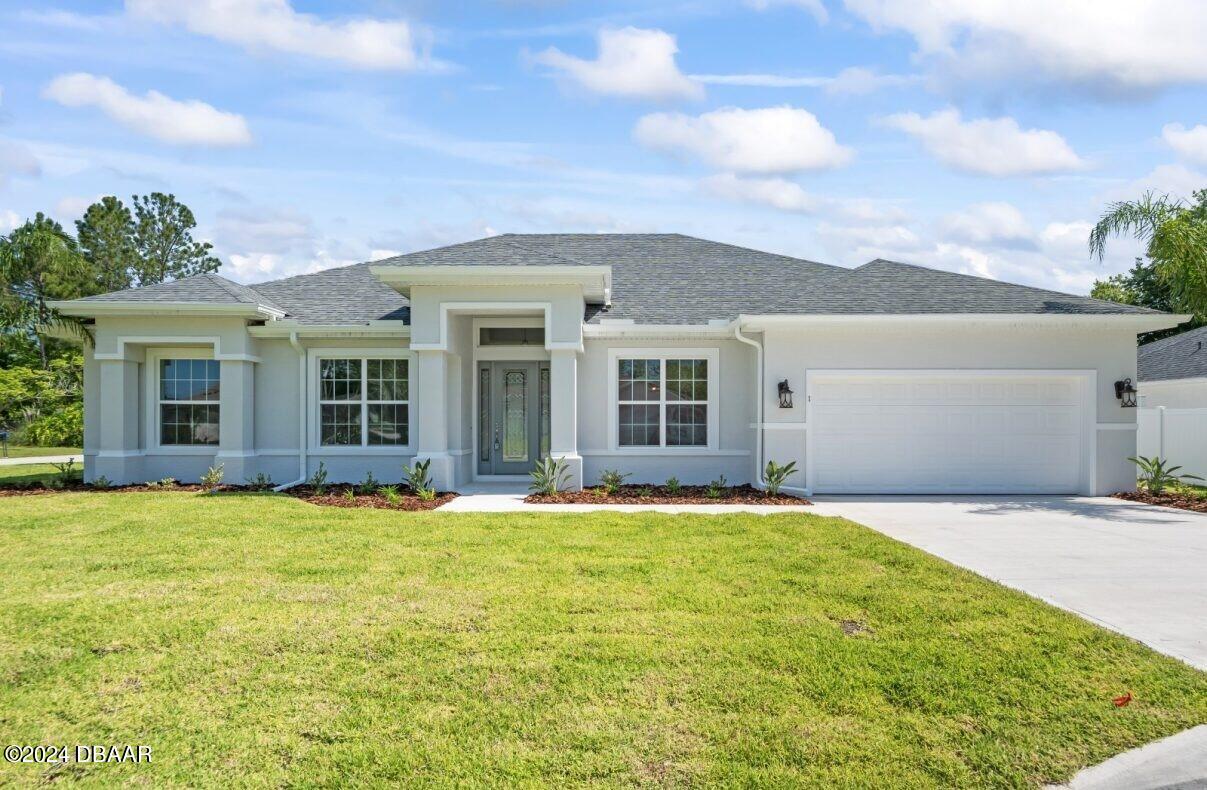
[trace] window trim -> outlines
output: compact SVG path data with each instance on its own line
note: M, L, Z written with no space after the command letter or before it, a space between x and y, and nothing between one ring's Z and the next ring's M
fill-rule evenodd
M219 380L221 386L221 360L216 357L211 347L197 346L147 348L140 375L144 383L146 396L145 405L144 435L141 445L146 448L145 452L154 455L179 455L212 456L220 452L222 424L222 399L206 402L219 406L219 443L210 445L164 445L161 441L160 405L162 401L159 374L160 362L167 359L193 359L218 360L220 367Z
M405 348L351 348L325 347L308 350L307 395L308 455L347 456L379 455L396 456L414 456L415 429L418 424L416 405L417 365L414 353ZM361 445L322 445L321 440L321 403L320 362L324 359L361 359L361 375L366 375L368 359L405 359L408 363L408 398L404 401L388 401L392 403L406 403L408 407L407 445L367 445L367 406L370 402L367 398L367 386L363 387L360 400L343 402L362 406L361 433Z
M618 454L647 455L694 455L717 452L719 447L719 348L680 348L610 348L608 354L608 438L609 450ZM680 446L665 446L665 405L676 402L663 400L647 402L660 405L660 446L624 446L619 443L619 377L618 364L621 359L660 360L661 380L665 381L666 359L705 359L708 364L707 384L709 395L707 402L707 427L708 441L706 445Z

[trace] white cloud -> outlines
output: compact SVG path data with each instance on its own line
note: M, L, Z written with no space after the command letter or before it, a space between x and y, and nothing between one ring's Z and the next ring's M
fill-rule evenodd
M914 38L920 52L943 63L951 75L990 76L1013 75L1029 79L1039 74L1047 79L1124 90L1152 89L1172 84L1207 81L1207 47L1203 46L1202 32L1207 29L1207 3L1197 0L979 0L845 0L846 8L879 30L906 32Z
M0 186L4 186L10 176L38 177L42 172L42 166L40 161L30 148L21 142L0 138Z
M828 13L822 0L746 0L746 4L754 9L762 11L774 6L794 6L802 8L812 14L819 25L828 22Z
M1207 165L1207 125L1199 124L1187 130L1181 123L1172 123L1163 127L1162 136L1164 140L1180 157L1198 164Z
M821 124L813 114L803 109L784 106L751 110L724 108L696 116L673 113L659 113L643 116L633 132L638 142L652 149L678 154L690 154L719 169L739 173L778 174L836 168L847 164L853 157L853 150L837 143L833 134Z
M786 212L811 215L820 214L873 225L881 225L899 222L906 218L905 213L898 208L867 199L834 198L814 195L795 182L781 178L743 178L729 172L701 179L700 186L705 192L730 201L768 206Z
M1148 191L1167 194L1175 198L1189 199L1195 190L1202 189L1207 183L1207 174L1186 167L1180 164L1164 164L1156 167L1150 172L1139 178L1131 180L1106 191L1100 196L1102 201L1121 200L1131 200Z
M915 113L900 113L883 119L883 124L914 136L939 161L955 169L970 173L1000 177L1064 172L1082 169L1087 165L1060 135L1053 131L1036 129L1022 129L1014 119L1009 117L963 121L958 110L951 108L923 117Z
M675 38L664 31L628 27L621 29L605 29L598 32L598 55L594 61L574 57L552 47L533 56L533 61L554 69L583 88L596 94L655 100L703 98L704 90L700 85L682 73L674 61L678 49Z
M20 216L15 212L11 210L0 211L0 233L7 233L13 230L22 224Z
M92 106L133 131L168 143L180 145L234 146L251 144L252 137L244 118L238 114L223 112L199 100L178 101L153 90L142 96L134 95L110 79L85 73L61 75L49 83L43 92L44 97L68 107Z
M71 221L82 217L88 208L101 199L104 195L95 195L90 197L82 196L66 196L57 201L55 207L55 218L62 222Z
M162 23L181 24L194 33L204 35L254 51L275 51L335 61L358 68L375 69L410 70L425 65L426 58L416 51L416 32L406 20L351 19L335 22L325 21L314 15L296 12L287 0L126 0L125 9L132 15Z
M921 80L921 75L882 74L865 67L848 67L834 76L792 76L762 73L744 74L692 74L691 79L704 84L774 88L823 88L827 93L839 95L862 95L884 88L901 86L916 83Z
M1033 231L1020 211L1012 204L1001 202L985 202L971 205L961 211L945 215L939 222L940 233L945 237L976 244L1025 244L1033 241Z

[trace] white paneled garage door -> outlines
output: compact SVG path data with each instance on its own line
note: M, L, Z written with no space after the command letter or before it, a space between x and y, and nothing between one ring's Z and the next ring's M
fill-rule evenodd
M972 374L902 371L885 373L819 373L808 376L808 425L812 490L817 493L927 493L940 494L1015 493L1078 493L1082 488L1085 435L1082 376L1000 372Z

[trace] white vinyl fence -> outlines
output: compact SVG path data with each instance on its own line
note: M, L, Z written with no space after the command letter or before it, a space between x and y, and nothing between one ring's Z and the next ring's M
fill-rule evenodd
M1194 474L1207 478L1207 408L1190 408L1184 409L1157 407L1137 409L1138 428L1137 445L1139 455L1147 457L1158 456L1183 467L1180 473Z

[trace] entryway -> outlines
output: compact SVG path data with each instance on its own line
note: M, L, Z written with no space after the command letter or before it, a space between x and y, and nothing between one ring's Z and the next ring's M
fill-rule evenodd
M521 476L529 474L537 463L549 451L550 419L550 368L546 361L480 361L478 365L478 401L476 453L478 474L482 476Z

